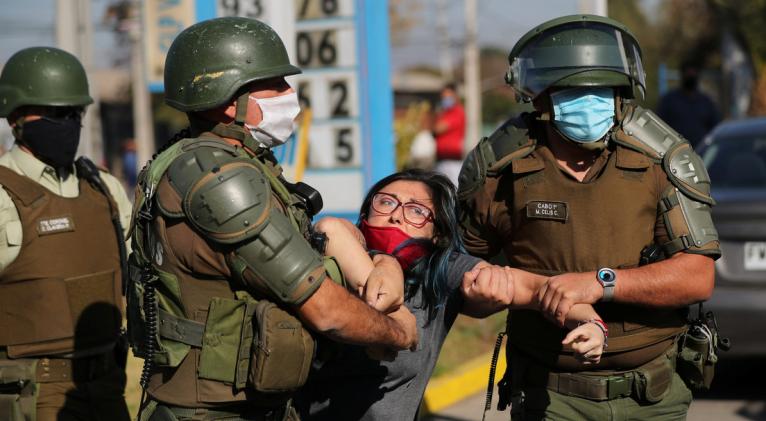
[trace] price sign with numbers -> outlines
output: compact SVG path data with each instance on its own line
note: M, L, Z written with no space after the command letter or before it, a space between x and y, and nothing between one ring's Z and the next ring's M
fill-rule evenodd
M194 0L196 21L225 16L240 16L258 19L273 27L285 43L292 62L303 70L302 74L289 77L288 82L297 90L302 109L311 109L311 121L300 125L293 140L275 150L276 155L285 166L287 179L303 173L303 181L318 189L323 196L325 205L324 213L355 219L366 190L376 181L394 171L393 107L390 76L387 0ZM306 162L300 162L299 143L303 138L309 143ZM299 166L306 171L295 171ZM164 0L146 0L152 3Z

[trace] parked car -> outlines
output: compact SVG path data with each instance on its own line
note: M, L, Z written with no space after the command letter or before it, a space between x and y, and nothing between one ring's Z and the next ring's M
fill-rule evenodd
M703 307L714 311L717 316L721 333L731 339L731 350L723 356L766 356L766 117L721 123L698 147L697 151L702 157L710 175L712 186L712 194L717 203L713 208L713 217L721 242L722 257L716 261L716 284L712 299Z

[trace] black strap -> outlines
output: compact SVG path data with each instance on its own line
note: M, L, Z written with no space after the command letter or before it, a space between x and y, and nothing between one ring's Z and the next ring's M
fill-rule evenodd
M178 342L199 348L202 348L205 324L191 320L175 316L159 308L159 332L160 336Z
M507 332L500 332L497 337L495 346L493 351L487 388L485 404L483 413L482 417L482 421L484 421L486 416L487 411L491 408L491 404L494 386L494 382L499 354L503 340L503 339Z
M114 228L118 244L121 273L121 290L124 297L126 294L128 269L127 260L127 253L122 224L121 226L119 209L115 209L116 201L111 195L107 187L101 178L99 168L90 160L87 157L81 156L75 162L78 177L87 181L95 188L105 196L110 210L112 223Z

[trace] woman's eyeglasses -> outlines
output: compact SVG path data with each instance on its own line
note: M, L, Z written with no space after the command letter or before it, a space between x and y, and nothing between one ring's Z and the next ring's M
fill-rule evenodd
M433 221L433 212L427 206L413 202L403 203L397 198L391 194L379 192L373 196L371 204L373 210L382 215L388 215L392 213L401 206L403 210L403 219L409 224L417 228L421 228L427 223Z

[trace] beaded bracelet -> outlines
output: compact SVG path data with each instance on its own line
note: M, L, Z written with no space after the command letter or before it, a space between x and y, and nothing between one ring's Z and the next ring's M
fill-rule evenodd
M608 328L605 322L601 319L593 318L595 319L591 319L579 322L578 326L590 323L594 324L600 328L604 336L604 349L607 348L608 332Z

